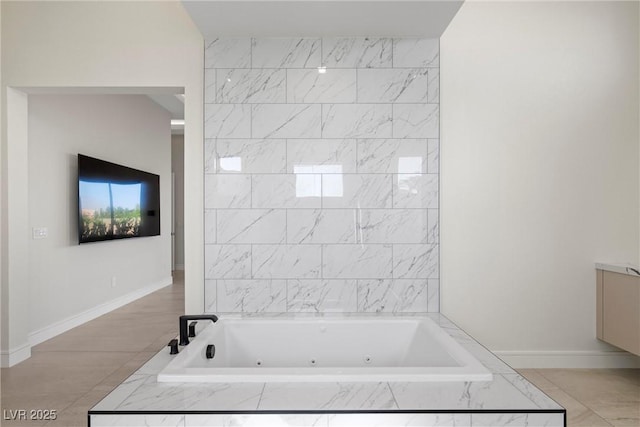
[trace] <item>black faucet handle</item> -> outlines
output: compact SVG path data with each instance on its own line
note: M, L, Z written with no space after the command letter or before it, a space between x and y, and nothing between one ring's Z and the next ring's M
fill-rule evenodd
M172 339L168 344L169 347L171 347L170 352L170 354L177 354L179 353L178 346L178 340L176 339Z
M196 329L195 329L198 322L196 321L194 321L190 323L189 322L188 337L192 338L196 336Z

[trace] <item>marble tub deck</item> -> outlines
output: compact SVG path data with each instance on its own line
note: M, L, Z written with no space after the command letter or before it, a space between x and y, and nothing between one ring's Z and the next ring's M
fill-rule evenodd
M156 375L172 358L168 348L163 349L89 411L89 426L177 426L184 427L209 426L437 426L564 426L567 411L438 312L424 315L431 318L493 373L495 380L487 382L433 382L309 383L211 383L207 384L157 383Z

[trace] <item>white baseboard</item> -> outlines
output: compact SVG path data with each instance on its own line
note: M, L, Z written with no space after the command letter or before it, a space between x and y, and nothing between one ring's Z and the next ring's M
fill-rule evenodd
M0 367L7 368L15 365L27 359L31 356L31 345L27 343L20 346L12 349L0 351Z
M543 368L590 368L594 369L605 368L640 368L640 357L624 351L493 351L497 356L514 368L528 369Z
M157 282L112 300L99 305L35 331L29 334L29 342L31 346L36 345L78 326L123 306L160 289L170 285L173 283L172 277L167 277Z

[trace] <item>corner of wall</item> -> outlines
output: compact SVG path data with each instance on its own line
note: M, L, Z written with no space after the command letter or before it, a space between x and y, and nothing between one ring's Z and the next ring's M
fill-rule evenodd
M29 307L28 299L29 289L23 284L28 283L27 275L28 267L28 242L24 236L28 236L28 220L25 214L28 208L28 193L23 184L28 181L28 153L27 149L28 129L28 96L21 91L3 86L6 98L5 114L6 120L2 135L2 249L2 300L2 329L1 334L3 359L8 363L15 363L31 350L28 343ZM11 157L11 162L6 161Z

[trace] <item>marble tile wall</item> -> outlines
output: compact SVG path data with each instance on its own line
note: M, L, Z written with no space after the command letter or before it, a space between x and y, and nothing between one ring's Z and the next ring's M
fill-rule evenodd
M205 62L205 296L207 312L439 312L439 194L439 40L431 39L361 38L240 38L207 40Z

